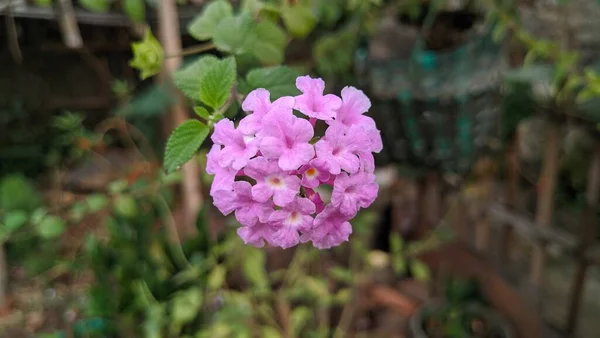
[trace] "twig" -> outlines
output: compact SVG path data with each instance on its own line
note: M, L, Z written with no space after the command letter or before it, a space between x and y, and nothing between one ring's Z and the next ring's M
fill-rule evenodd
M171 58L175 58L179 57L192 55L197 54L214 49L215 47L213 43L208 43L204 44L198 45L183 49L179 53L175 54L171 54L165 55L165 59Z

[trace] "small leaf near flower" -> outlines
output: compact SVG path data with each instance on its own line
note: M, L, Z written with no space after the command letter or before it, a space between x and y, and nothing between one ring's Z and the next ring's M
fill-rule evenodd
M144 38L141 42L132 43L132 46L134 57L130 62L130 66L141 71L140 76L142 80L157 74L160 72L164 58L164 51L158 40L153 35L150 29L147 29Z

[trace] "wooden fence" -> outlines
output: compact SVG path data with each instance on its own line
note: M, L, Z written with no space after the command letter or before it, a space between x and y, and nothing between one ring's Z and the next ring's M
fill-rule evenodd
M550 249L558 249L576 261L576 269L571 281L566 323L561 327L553 327L565 337L573 337L575 334L588 271L590 266L600 265L600 244L596 239L598 221L596 213L600 191L600 139L595 138L593 157L588 172L586 192L586 204L580 219L575 221L578 225L578 233L572 233L553 227L554 204L559 168L559 160L564 123L552 122L547 130L545 149L537 194L536 216L532 218L519 210L519 188L520 165L516 149L516 141L507 151L506 163L505 200L501 203L495 200L491 188L487 189L488 196L483 217L474 226L474 246L477 251L494 260L501 271L511 264L509 256L515 240L520 239L530 243L533 247L529 271L529 280L534 289L540 291L547 257ZM499 245L492 245L490 235L492 231L499 233ZM482 178L484 185L494 177ZM534 305L539 308L539 298Z

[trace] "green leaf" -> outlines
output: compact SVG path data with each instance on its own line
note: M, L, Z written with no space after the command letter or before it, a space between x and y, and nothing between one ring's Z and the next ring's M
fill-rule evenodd
M212 38L220 21L233 15L233 9L229 1L222 0L218 0L212 2L205 7L201 14L192 21L188 27L188 31L192 37L198 40L207 40Z
M107 12L110 8L111 3L107 0L79 0L79 4L84 8L92 12L103 13Z
M226 274L226 270L224 266L222 265L218 265L214 267L209 275L207 280L207 284L208 288L212 290L216 290L222 287L225 281Z
M6 213L3 220L4 225L6 229L10 232L14 231L21 227L22 226L27 222L28 216L26 212L22 211L11 211Z
M294 37L303 38L310 34L316 25L316 16L309 7L308 7L299 4L295 6L284 6L281 13L284 24L288 30Z
M127 180L123 179L119 180L117 180L113 181L108 184L108 191L112 194L117 194L122 192L128 188L129 184Z
M353 51L355 50L358 40L357 41L358 36L351 31L342 31L339 33L327 34L322 36L314 43L313 50L313 58L316 62L317 68L320 72L332 74L347 72L353 66Z
M393 256L392 257L392 268L395 274L400 275L404 275L406 272L406 261L403 255L395 255Z
M185 324L189 323L197 317L201 308L203 300L203 294L201 289L197 288L194 288L189 290L178 292L173 299L171 311L173 323L170 324L176 328L175 332L179 334L179 329Z
M185 96L194 100L200 101L200 88L202 80L205 75L213 66L219 62L219 59L211 55L201 57L188 66L175 72L173 75L175 83Z
M206 108L199 106L193 108L196 115L208 121L210 118L210 113L208 112Z
M287 38L283 30L276 24L268 20L262 20L256 27L255 33L257 38L254 47L254 55L264 64L272 65L281 63L284 59L284 50L287 43Z
M66 227L66 223L60 218L53 215L51 215L44 218L37 226L37 233L43 238L48 239L55 238L61 235L65 231Z
M246 248L248 249L244 259L243 270L244 276L254 287L259 288L266 288L269 284L265 264L266 266L266 256L264 251L252 248Z
M295 87L295 80L300 74L296 71L286 66L277 66L273 67L269 67L256 69L249 71L246 78L246 83L245 94L257 88L266 88L271 94L271 100L275 100L283 96L294 96L300 94L299 90Z
M281 335L277 329L269 326L263 326L261 331L262 331L260 336L264 338L279 338L283 337Z
M141 71L140 76L142 80L159 73L162 67L162 64L164 60L164 51L158 40L153 35L150 29L146 29L146 32L144 38L141 42L132 43L132 48L134 57L130 62L130 66Z
M40 208L38 208L35 210L33 212L30 219L32 223L32 224L37 225L41 223L42 221L46 216L48 212L46 208L42 207Z
M313 316L313 312L308 307L304 306L299 306L293 309L291 314L291 318L292 332L294 337L299 337L302 330L308 323Z
M419 281L428 281L430 278L430 272L428 266L419 260L415 260L411 262L411 272L414 278Z
M85 216L88 210L88 204L83 201L78 201L78 202L74 204L71 208L69 216L72 222L80 222Z
M6 211L22 210L28 212L30 212L41 205L40 195L36 190L33 184L21 174L12 174L3 177L0 181L0 209Z
M103 210L108 204L108 200L104 195L100 194L95 194L88 196L86 200L88 208L89 208L90 212L97 212Z
M227 101L231 94L231 90L234 84L236 77L236 65L234 57L229 57L222 60L212 66L201 79L200 88L200 98L202 102L211 107L217 109L224 105Z
M256 38L255 30L256 26L251 16L247 13L241 13L234 17L228 17L221 20L217 26L213 35L213 42L216 48L220 51L238 55L250 52L252 51Z
M144 0L124 0L123 4L124 10L130 20L139 23L145 21L145 9Z
M402 250L403 250L404 244L402 239L398 233L392 233L389 238L390 244L390 253L393 255L397 255L401 254Z
M113 207L116 214L123 217L131 219L138 215L138 211L137 204L134 198L128 195L120 195L114 199L113 203Z
M43 7L52 7L52 0L35 0L34 2L36 6Z
M336 303L341 305L346 304L351 300L352 294L351 288L342 288L336 293L334 297Z
M178 169L182 165L191 159L207 136L209 132L209 128L201 122L196 120L188 120L175 129L168 139L165 154L164 167L167 172L171 172Z
M347 269L338 266L334 266L328 270L329 274L331 275L334 280L345 283L350 284L352 283L354 279L351 271Z

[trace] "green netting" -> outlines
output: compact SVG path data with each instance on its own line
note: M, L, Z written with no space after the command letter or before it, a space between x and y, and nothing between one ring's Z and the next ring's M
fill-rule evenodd
M408 144L408 152L405 158L391 157L396 161L410 159L430 165L437 165L446 171L464 171L469 167L478 152L486 148L491 138L497 137L500 124L500 106L498 98L498 90L503 72L507 67L501 45L493 42L490 29L475 31L468 43L447 52L438 52L423 50L423 43L417 42L415 51L408 59L370 60L367 50L359 50L356 56L358 69L363 70L372 96L389 102L400 118L396 123L396 128L390 132L382 131L384 138L405 138Z

